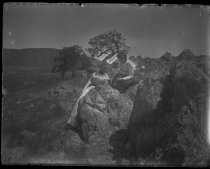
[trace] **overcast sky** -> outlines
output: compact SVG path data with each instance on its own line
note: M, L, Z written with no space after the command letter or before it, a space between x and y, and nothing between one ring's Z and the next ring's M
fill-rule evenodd
M89 39L97 35L106 31L115 29L125 37L130 50L129 55L140 55L143 57L159 57L167 51L172 53L175 56L179 54L183 49L189 48L196 54L207 54L208 45L207 41L209 36L208 32L209 18L208 12L206 8L192 7L148 7L142 8L137 6L123 5L105 5L101 4L97 5L89 5L88 7L84 7L60 4L35 5L35 4L28 5L14 4L4 4L3 23L3 48L60 48L77 44L81 45L83 48L87 48Z

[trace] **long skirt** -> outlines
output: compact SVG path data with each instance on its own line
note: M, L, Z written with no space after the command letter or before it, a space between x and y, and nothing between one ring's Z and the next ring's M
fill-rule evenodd
M96 87L94 86L90 86L85 89L77 100L75 105L72 111L72 113L71 113L69 118L68 119L67 124L70 124L74 126L75 124L75 118L77 114L77 111L79 103L82 98L86 96L86 94L92 89Z

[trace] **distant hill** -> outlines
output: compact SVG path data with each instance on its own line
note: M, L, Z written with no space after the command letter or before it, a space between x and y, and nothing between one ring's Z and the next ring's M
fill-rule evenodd
M46 72L50 72L51 69L53 64L53 60L58 54L59 49L49 48L28 48L26 49L3 49L2 58L3 66L4 70L8 68L12 68L12 70L26 69L33 70L37 70Z

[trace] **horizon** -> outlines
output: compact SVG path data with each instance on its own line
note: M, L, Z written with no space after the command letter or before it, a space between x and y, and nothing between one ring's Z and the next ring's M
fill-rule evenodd
M62 48L58 49L59 48L19 48L21 49L13 48L1 48L4 50L20 50L35 49L49 49L62 50ZM184 49L177 54L178 55L173 55L169 52L172 56L173 57L178 57L184 50L188 50L189 49ZM148 57L140 56L143 58L151 58L156 59L154 58L159 58L164 55L164 54L168 52L167 50L166 52L161 55L162 56L156 57ZM202 53L198 55L197 55L190 49L193 53L195 56L200 56L204 55L210 57L210 55L208 54L202 54ZM100 58L105 58L105 55L103 55L98 58L95 57L94 59L96 59L100 60ZM136 57L140 55L128 55L127 54L128 59L130 56L132 56ZM90 57L86 51L84 52L86 53L88 57Z
M28 4L10 3L8 4L4 4L3 21L3 49L25 49L36 48L61 49L66 46L70 46L74 44L78 44L85 50L88 46L89 39L92 38L100 33L115 29L125 37L127 45L131 48L128 55L156 58L161 57L164 53L169 52L174 56L178 56L184 49L189 49L196 55L209 55L208 40L208 28L209 24L208 19L208 13L207 8L199 7L178 7L175 5L169 5L166 7L138 7L134 5L118 4L101 4L97 5L89 4L88 6L82 7L77 5L47 4L38 5L35 3Z

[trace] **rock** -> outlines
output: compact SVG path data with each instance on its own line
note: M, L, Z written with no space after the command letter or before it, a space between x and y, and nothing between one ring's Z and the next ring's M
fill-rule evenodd
M63 138L63 143L65 146L66 147L73 146L77 146L81 144L81 140L79 135L76 133L72 131L69 131L64 134L62 140Z
M129 122L128 128L131 134L130 137L130 149L133 150L128 152L134 156L140 153L142 155L146 154L150 152L155 148L156 140L162 137L161 129L157 127L157 123L159 123L158 118L162 118L162 116L158 114L159 112L156 112L159 108L163 99L163 92L170 94L169 89L166 89L164 85L164 80L168 75L170 69L166 66L161 68L157 66L149 71L142 81L142 84L138 86L138 87L134 103ZM168 103L165 103L166 108ZM166 110L160 110L160 112L164 111Z
M86 97L84 101L89 105L93 105L94 103L95 107L95 108L100 109L98 110L103 111L106 107L106 102L96 90L92 90Z
M108 143L110 136L118 129L126 128L128 121L131 109L132 104L131 100L121 94L116 90L107 85L103 87L99 88L93 89L86 95L83 101L79 104L78 113L78 123L84 137L90 144L103 143Z
M128 127L135 126L141 123L141 119L145 117L150 115L156 108L158 103L161 99L161 96L160 96L162 89L163 86L160 81L156 81L150 84L149 80L148 79L143 82L143 86L138 86L136 96L131 114L130 121L130 126Z
M37 139L37 135L33 132L26 130L22 131L19 135L19 138L20 144L27 147L28 146L29 148L33 148L32 147L36 141Z
M80 110L83 113L80 113L79 118L80 119L83 121L85 121L81 124L81 128L84 136L89 142L94 143L96 139L97 140L104 139L103 137L103 133L106 134L106 133L104 133L106 130L109 130L108 119L108 114L106 114L102 112L97 109L92 107L87 104L84 104ZM96 131L99 130L99 132Z

